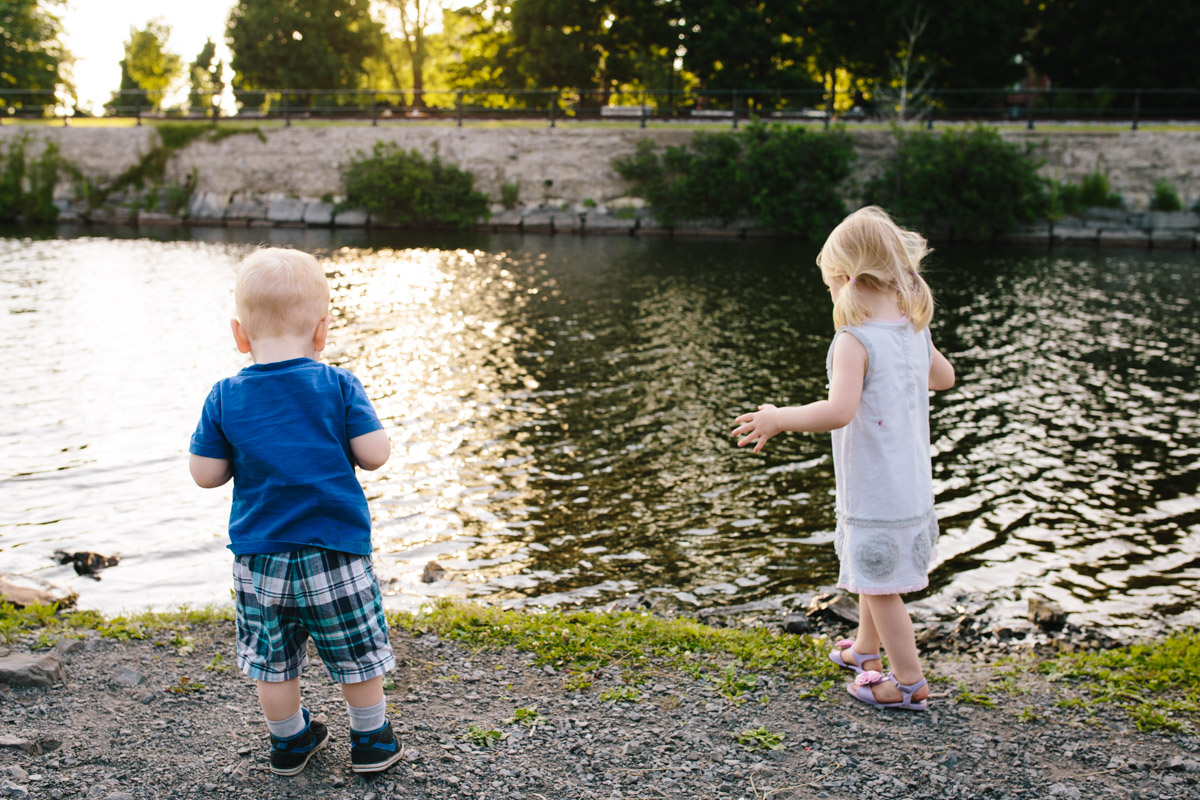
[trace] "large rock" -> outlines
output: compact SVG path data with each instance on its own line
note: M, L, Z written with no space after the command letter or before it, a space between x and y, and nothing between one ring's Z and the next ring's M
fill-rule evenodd
M1031 596L1027 599L1028 613L1028 619L1040 628L1047 631L1057 631L1062 630L1066 623L1066 613L1058 604L1050 600L1036 596Z
M272 222L287 223L300 223L304 221L305 210L307 205L306 201L296 198L284 197L273 200L268 208L267 219Z
M850 595L826 593L815 596L810 603L806 611L808 617L822 620L826 622L835 624L844 623L855 625L859 624L859 611L857 602Z
M47 605L58 602L60 609L74 605L78 598L78 594L72 590L54 585L44 581L24 576L0 575L0 600L10 603L19 608L35 605Z
M23 686L49 686L66 680L66 671L61 661L54 655L11 654L0 659L0 682Z

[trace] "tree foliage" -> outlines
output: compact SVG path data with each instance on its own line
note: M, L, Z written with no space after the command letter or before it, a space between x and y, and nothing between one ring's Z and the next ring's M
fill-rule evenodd
M235 73L233 84L236 100L245 107L261 106L264 101L263 92L293 89L348 90L359 88L364 74L364 61L378 53L381 33L379 24L371 17L368 0L238 0L231 10L227 33L233 55L231 65ZM312 97L304 100L311 105Z
M60 40L62 25L56 11L63 6L65 0L0 0L0 105L21 109L43 109L54 104L54 90L62 81L62 69L71 59ZM27 90L17 93L12 89Z
M1044 0L1035 18L1031 59L1036 69L1052 78L1058 86L1074 88L1200 88L1200 51L1195 42L1195 33L1200 27L1200 4L1144 0L1135 4L1115 0Z
M181 57L167 50L166 45L171 33L169 26L161 20L150 20L143 29L131 28L130 37L125 44L125 53L121 63L121 81L119 94L108 105L113 106L126 106L147 107L157 110L161 109L165 94L183 74L183 63Z
M224 63L218 60L214 63L216 47L214 42L209 38L189 67L190 90L188 104L192 112L207 113L212 109L214 95L220 95L224 89Z

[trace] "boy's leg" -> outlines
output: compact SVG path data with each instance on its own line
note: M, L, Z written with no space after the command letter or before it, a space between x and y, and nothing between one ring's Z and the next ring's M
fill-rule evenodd
M898 595L865 595L861 596L863 606L869 610L869 618L876 628L888 655L892 672L901 684L911 685L920 681L923 676L911 619L902 598ZM886 681L871 687L879 703L898 702L902 699L901 691L890 682ZM913 701L922 700L929 694L927 685L913 694Z
M347 703L350 720L351 753L352 769L358 773L373 773L385 771L399 761L404 756L386 717L386 702L384 698L382 675L357 683L340 685Z
M300 712L301 705L300 678L294 678L290 680L279 682L272 682L261 680L256 681L257 693L261 707L268 722L284 720Z

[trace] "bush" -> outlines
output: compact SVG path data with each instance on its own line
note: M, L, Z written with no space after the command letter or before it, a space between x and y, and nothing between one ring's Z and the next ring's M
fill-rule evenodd
M501 183L500 190L502 206L507 209L515 209L519 201L520 181Z
M383 220L398 224L451 224L461 228L471 224L488 213L488 199L486 195L473 189L474 176L454 166L443 163L436 153L428 161L415 150L405 151L393 143L377 141L370 156L360 151L343 176L347 199L339 207L362 207Z
M54 222L59 212L53 201L53 195L62 161L56 144L49 142L37 160L31 163L26 162L26 150L27 140L21 139L11 143L4 157L3 171L0 175L0 221L13 221L20 215L26 222Z
M1002 139L997 131L981 126L959 132L947 131L941 134L896 130L897 144L895 153L867 188L867 201L887 208L895 215L913 224L948 225L954 233L975 236L1007 232L1022 223L1031 222L1048 209L1046 181L1037 174L1039 163L1031 157L1029 146L1023 149Z
M754 123L742 134L697 132L688 146L669 146L660 154L654 141L640 140L633 155L614 160L614 171L634 185L634 193L646 199L660 223L670 226L687 219L717 218L726 224L744 213L775 229L814 238L821 236L846 212L837 188L849 174L854 149L845 133L813 134L800 128Z
M1098 170L1083 177L1080 186L1080 206L1084 208L1095 208L1093 207L1119 209L1123 207L1123 198L1118 194L1111 191L1108 176Z
M1182 201L1173 185L1167 180L1157 180L1154 186L1154 193L1150 205L1150 210L1171 212L1182 211L1184 206Z

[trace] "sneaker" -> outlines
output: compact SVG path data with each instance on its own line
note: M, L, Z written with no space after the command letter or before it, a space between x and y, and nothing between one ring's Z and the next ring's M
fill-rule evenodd
M311 757L327 743L330 736L326 727L322 722L309 719L309 712L305 708L304 717L308 725L302 732L292 737L281 739L271 735L270 769L274 774L286 776L296 775L303 770Z
M350 735L352 743L351 752L352 770L357 773L370 773L383 772L403 758L403 752L396 739L389 722L385 722L384 726L374 732L362 733L351 730Z

